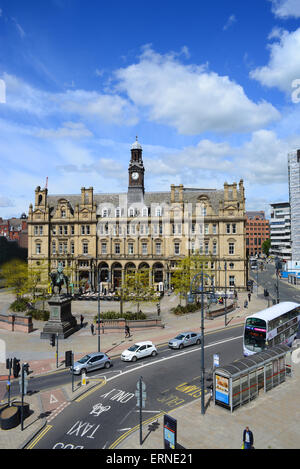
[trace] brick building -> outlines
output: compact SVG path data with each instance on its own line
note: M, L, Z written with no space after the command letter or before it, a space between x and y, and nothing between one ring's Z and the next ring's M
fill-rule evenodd
M27 221L27 217L24 212L19 219L14 217L6 220L3 220L0 216L0 236L4 236L8 240L13 241L17 241L19 246L23 248L28 248L28 238Z
M265 217L265 211L246 211L246 247L248 250L249 256L262 255L262 245L266 240L270 238L270 230L269 221Z

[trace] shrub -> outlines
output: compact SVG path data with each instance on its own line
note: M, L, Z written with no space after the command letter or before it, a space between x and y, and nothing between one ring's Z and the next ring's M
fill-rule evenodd
M101 314L101 320L111 320L116 319L123 318L126 320L139 320L146 319L147 315L141 312L137 313L133 313L129 311L126 312L122 314L120 314L120 312L111 311L107 311L107 312ZM98 314L94 318L94 319L97 323L98 318Z
M43 310L36 310L34 309L26 313L27 316L32 316L33 319L38 320L44 321L48 321L49 319L50 314L49 311Z
M179 305L174 308L170 309L172 310L170 311L176 315L181 315L197 311L201 308L201 304L199 303L192 303L194 304L189 304L185 306Z
M28 308L28 301L24 298L17 298L10 306L10 310L11 310L14 312L23 312L27 310Z

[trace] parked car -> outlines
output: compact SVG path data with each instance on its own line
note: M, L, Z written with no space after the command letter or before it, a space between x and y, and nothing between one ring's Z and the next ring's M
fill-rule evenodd
M174 338L169 341L168 346L171 348L177 349L181 349L187 346L197 344L198 346L201 342L201 334L194 332L185 332L179 334Z
M109 357L104 353L99 352L95 353L91 353L83 357L74 363L73 370L70 366L70 371L77 375L85 373L99 369L104 368L108 369L111 365L111 361Z
M121 360L126 361L131 361L135 362L137 359L146 357L147 356L156 356L157 354L157 350L153 343L150 341L146 341L142 342L138 342L122 352L121 356Z

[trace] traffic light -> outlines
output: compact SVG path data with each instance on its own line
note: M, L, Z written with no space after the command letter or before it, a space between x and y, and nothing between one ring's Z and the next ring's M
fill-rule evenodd
M50 344L53 348L55 345L55 334L52 334L50 338Z
M66 351L65 354L65 366L68 367L72 366L72 351Z

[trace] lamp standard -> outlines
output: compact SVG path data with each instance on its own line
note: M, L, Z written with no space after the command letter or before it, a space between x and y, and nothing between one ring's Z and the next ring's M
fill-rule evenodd
M224 310L225 326L227 326L227 261L224 261L225 280L225 287L224 304ZM221 271L221 265L219 268L219 271Z
M202 272L194 276L191 282L190 288L190 292L188 298L188 302L193 302L194 295L201 293L201 414L204 415L205 413L205 371L204 348L204 294L209 295L214 294L214 290L213 281L212 277L202 271ZM210 279L212 286L212 292L208 291L204 292L204 277ZM201 281L200 292L199 287L195 285L196 281L200 277Z
M225 260L224 264L225 274L225 295L224 300L225 312L225 328L227 325L227 263Z
M98 352L100 352L100 274L98 269L98 296L97 300L98 306L98 317L97 321L98 327Z

